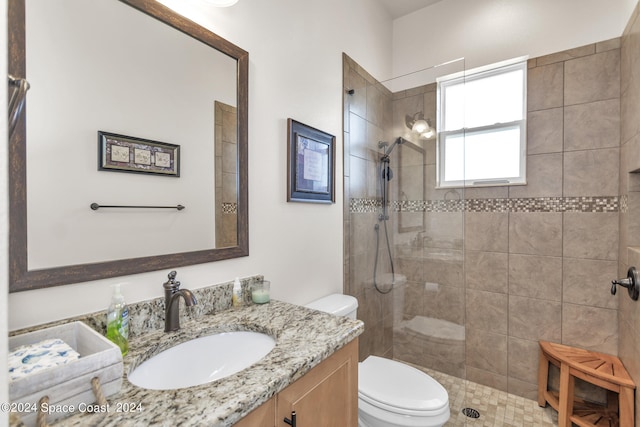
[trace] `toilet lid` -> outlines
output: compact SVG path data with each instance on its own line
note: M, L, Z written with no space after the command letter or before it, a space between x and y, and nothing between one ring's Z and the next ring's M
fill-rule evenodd
M370 355L366 360L359 364L358 381L360 397L368 400L373 404L380 403L386 406L402 410L421 411L436 411L448 405L448 394L444 387L427 374L415 368L399 362Z

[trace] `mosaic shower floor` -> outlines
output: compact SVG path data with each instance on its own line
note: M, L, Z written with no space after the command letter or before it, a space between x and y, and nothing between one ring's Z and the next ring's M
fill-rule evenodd
M448 391L451 408L451 418L444 427L495 427L502 426L525 427L558 427L556 410L548 406L544 408L539 407L536 401L528 399L439 372L417 366L415 367L426 372L443 385ZM462 408L471 407L480 413L480 417L475 419L462 414Z

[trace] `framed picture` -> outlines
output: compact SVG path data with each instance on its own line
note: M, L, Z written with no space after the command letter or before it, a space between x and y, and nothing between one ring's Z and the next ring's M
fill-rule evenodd
M329 134L296 121L288 118L288 189L287 202L298 202L335 203L335 170L334 166L335 156L335 137Z
M98 131L98 145L99 149L98 164L98 170L107 171L143 173L156 174L176 177L180 177L180 146L176 145L133 137Z

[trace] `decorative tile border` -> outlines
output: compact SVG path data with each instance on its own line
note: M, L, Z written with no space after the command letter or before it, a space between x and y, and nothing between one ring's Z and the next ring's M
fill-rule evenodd
M223 214L236 214L237 212L237 203L225 202L224 201L221 205Z
M437 212L441 213L452 212L568 212L594 213L626 211L627 200L625 196L584 196L582 197L556 197L522 198L469 199L465 200L414 200L390 201L390 208L395 212ZM349 200L350 213L377 213L382 206L381 199L371 199L358 198Z
M349 209L351 213L376 213L382 206L381 200L379 199L351 198L349 202Z

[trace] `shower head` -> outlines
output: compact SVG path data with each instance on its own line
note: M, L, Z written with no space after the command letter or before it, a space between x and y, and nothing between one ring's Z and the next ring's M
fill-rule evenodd
M383 156L383 159L388 159L388 157L393 150L396 146L397 145L402 144L406 141L403 137L399 137L388 147L387 147ZM387 144L383 145L386 146L386 145Z

